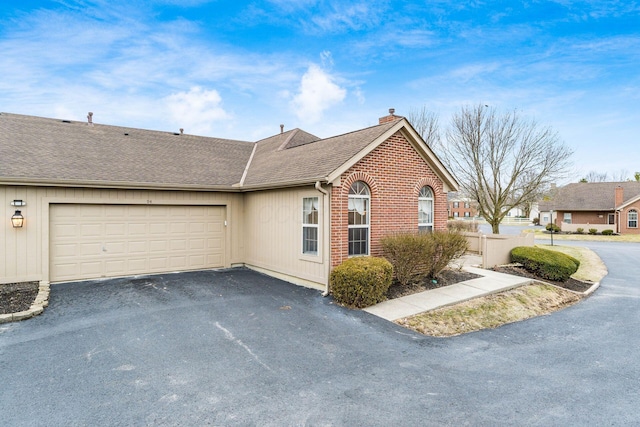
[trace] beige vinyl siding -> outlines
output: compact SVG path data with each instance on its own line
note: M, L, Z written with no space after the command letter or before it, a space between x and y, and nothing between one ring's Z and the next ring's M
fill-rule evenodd
M271 274L275 273L280 277L291 282L320 289L324 289L328 279L328 261L329 249L327 244L328 238L327 213L328 209L326 197L311 186L306 188L263 191L250 193L245 193L245 212L244 229L245 265L266 270ZM317 257L302 254L302 209L304 197L318 197L320 209L319 216L319 249Z
M227 224L225 231L224 254L224 267L242 263L244 259L244 242L242 222L243 202L242 194L217 192L176 191L121 190L81 188L42 187L20 186L0 186L0 211L4 216L0 221L0 284L23 281L50 281L50 206L59 204L150 205L194 206L224 206ZM10 218L16 208L9 204L15 199L26 200L26 206L20 208L25 218L25 226L20 229L12 229Z

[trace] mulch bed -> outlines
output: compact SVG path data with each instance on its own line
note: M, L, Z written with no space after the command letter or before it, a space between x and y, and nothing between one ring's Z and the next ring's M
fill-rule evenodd
M0 314L8 314L28 310L33 303L38 294L39 286L38 282L22 282L18 283L0 284Z
M399 283L394 281L387 292L387 298L392 299L420 292L434 289L477 278L483 276L461 270L449 269L445 269L439 274L435 280L428 279L418 283L415 283L404 286Z
M554 281L542 278L524 269L523 267L515 265L508 265L495 267L492 270L499 272L518 276L530 278L555 285L562 288L581 293L587 291L594 284L590 282L585 282L570 278L564 282Z

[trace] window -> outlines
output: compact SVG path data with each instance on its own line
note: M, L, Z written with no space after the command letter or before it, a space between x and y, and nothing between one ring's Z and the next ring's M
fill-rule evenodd
M453 202L453 208L459 208L459 202Z
M318 197L312 197L308 198L303 198L302 243L302 250L303 254L314 255L318 255Z
M563 222L567 224L571 224L572 222L572 214L569 212L565 212L564 215Z
M369 255L369 224L370 194L368 186L363 181L355 181L352 185L349 191L348 200L348 252L349 256L362 255Z
M418 199L418 231L433 231L433 200L434 198L432 188L425 186L421 188Z
M633 209L628 212L628 228L637 228L638 226L638 212L634 209Z
M465 217L469 218L470 216L470 212L464 212L464 217Z
M612 225L615 224L615 214L609 213L608 216L608 224Z
M453 215L453 217L457 218L458 216L459 218L459 212L454 212Z
M464 208L469 209L470 207L470 203L468 202L464 202ZM466 214L465 216L467 216Z

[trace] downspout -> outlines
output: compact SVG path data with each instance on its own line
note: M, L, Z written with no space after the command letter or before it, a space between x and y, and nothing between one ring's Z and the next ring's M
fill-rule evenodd
M330 291L329 286L329 281L331 265L330 244L324 244L324 249L323 253L328 254L327 261L327 280L325 285L325 289L322 294L323 298L324 297L328 296ZM328 191L322 188L320 181L316 181L315 185L315 189L322 193L326 197L328 202ZM323 197L323 219L328 218L330 225L330 214L329 209L325 209L325 197ZM323 231L323 241L324 239L324 235L327 231L324 230ZM330 229L328 232L330 233Z

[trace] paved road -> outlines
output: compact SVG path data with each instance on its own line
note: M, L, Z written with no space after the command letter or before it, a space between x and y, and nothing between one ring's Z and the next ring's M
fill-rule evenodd
M580 304L557 313L491 330L445 339L423 337L368 314L342 309L313 291L297 287L246 270L189 273L136 279L53 285L51 303L44 315L24 322L0 326L0 424L9 426L60 425L231 425L464 426L535 425L539 426L640 425L640 244L595 245L611 272L595 295Z

